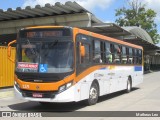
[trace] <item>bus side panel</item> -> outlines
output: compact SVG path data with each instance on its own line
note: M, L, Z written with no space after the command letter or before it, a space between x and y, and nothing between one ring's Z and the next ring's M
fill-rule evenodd
M123 90L126 89L127 85L127 83L128 77L133 75L133 66L116 66L115 71L115 75L118 81L117 87L117 91Z
M76 84L79 84L80 86L80 100L84 100L89 98L89 91L92 84L95 79L98 83L99 87L99 96L100 96L110 93L110 82L108 74L109 72L107 67L102 67L104 68L98 69L87 75L83 78ZM116 87L114 84L115 88L113 89L116 89Z
M134 87L143 82L143 67L141 66L134 66L134 73L132 85Z
M103 82L104 78L101 76L105 76L101 73L102 71L101 70L97 70L89 74L80 80L77 84L81 85L80 86L80 99L76 101L84 100L89 98L89 91L92 84L94 80L98 81L99 86L100 90L99 88L100 94L100 96L104 94L104 89L103 91L104 85L104 80Z
M79 84L80 82L80 100L84 100L89 98L89 93L90 87L93 81L93 73L91 73L85 77L81 80L80 80Z
M99 85L99 96L105 95L111 93L117 92L118 91L125 90L127 87L127 81L129 78L129 76L131 76L132 82L132 87L134 87L143 82L143 69L142 67L142 72L141 70L140 72L141 68L135 68L135 66L118 66L110 65L112 66L107 66L100 69L96 70L89 74L79 82L81 87L80 88L81 93L80 100L88 99L89 95L89 90L93 81L93 80L97 80Z

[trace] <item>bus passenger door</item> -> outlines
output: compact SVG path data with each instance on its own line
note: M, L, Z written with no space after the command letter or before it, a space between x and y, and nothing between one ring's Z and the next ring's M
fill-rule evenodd
M76 45L76 74L78 75L85 71L86 70L90 67L92 63L91 62L91 42L88 41L90 40L86 40L90 38L88 37L83 35L79 35L77 36ZM85 76L87 76L86 74Z
M91 68L91 44L89 40L88 39L90 38L84 35L77 35L76 40L76 75L77 77L75 78L80 78L78 77L80 76L84 76L83 77L79 77L81 78L76 80L76 81L80 83L80 94L81 100L84 99L89 96L89 87L90 89L89 83L91 80L89 74L91 73L87 73L85 72L90 66Z

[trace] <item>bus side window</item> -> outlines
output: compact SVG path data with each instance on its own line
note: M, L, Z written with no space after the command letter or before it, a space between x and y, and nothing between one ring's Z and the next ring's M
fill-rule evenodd
M132 48L129 48L129 54L128 63L131 64L133 63L133 57L132 52Z
M129 64L129 48L126 47L126 52L127 60L127 64Z
M114 45L114 55L115 53L114 63L119 64L121 63L121 47L118 45Z
M126 47L124 46L122 46L122 64L127 64L127 60Z
M92 61L91 56L91 42L88 42L88 41L90 38L84 35L77 35L76 38L77 42L76 40L76 74L79 74L86 69L91 65L91 59Z
M105 62L108 63L112 63L112 55L110 45L110 43L106 42L105 43Z
M135 64L136 64L136 60L135 53L135 49L133 47L132 52L133 59L132 63Z
M113 63L114 57L115 59L114 50L114 45L112 44L110 44L110 49L112 58L111 56L110 64L111 63Z
M81 60L80 62L82 63L89 64L90 62L90 45L88 44L81 44L84 46L85 50L85 56L79 56L81 57L80 61Z
M142 50L138 50L138 63L141 64L142 64Z
M136 48L136 64L139 64L139 56L138 58L139 54L138 52L139 52Z
M101 62L100 60L101 64L103 62L104 64L105 60L105 46L104 42L101 42L100 46L101 50Z
M101 45L100 41L96 40L94 40L93 45L93 62L96 63L102 63L101 52Z
M90 62L90 45L88 44L84 44L85 50L85 56L83 58L83 62L87 64L91 63Z

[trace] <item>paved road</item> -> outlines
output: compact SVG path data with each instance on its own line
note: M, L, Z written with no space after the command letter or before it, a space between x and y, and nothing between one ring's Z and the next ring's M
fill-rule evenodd
M85 106L83 102L75 103L53 104L48 105L50 106L43 106L36 102L30 102L22 100L18 100L14 97L11 94L11 98L10 96L0 98L0 111L15 111L20 110L29 111L49 111L55 114L58 114L58 111L160 111L160 72L152 72L154 73L145 74L144 77L144 82L140 85L137 87L133 89L131 93L126 93L123 91L104 96L99 99L99 101L96 105L90 106ZM88 120L92 120L96 119L102 120L106 118L85 118ZM154 118L154 120L159 119L160 119L160 118ZM123 120L127 119L128 118L123 118ZM114 119L112 118L108 118L107 119ZM80 118L75 118L78 119L82 119ZM14 89L10 89L11 91ZM4 91L5 90L1 91L4 92ZM52 118L47 118L50 119ZM59 119L61 118L56 118ZM134 119L136 118L131 118Z

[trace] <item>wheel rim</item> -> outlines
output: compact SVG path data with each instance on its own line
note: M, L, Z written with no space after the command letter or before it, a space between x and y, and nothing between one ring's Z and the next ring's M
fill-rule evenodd
M129 80L128 83L127 88L129 92L131 89L131 85Z
M97 94L98 96L97 89L93 87L92 87L90 91L90 97L91 101L93 101L97 99Z

